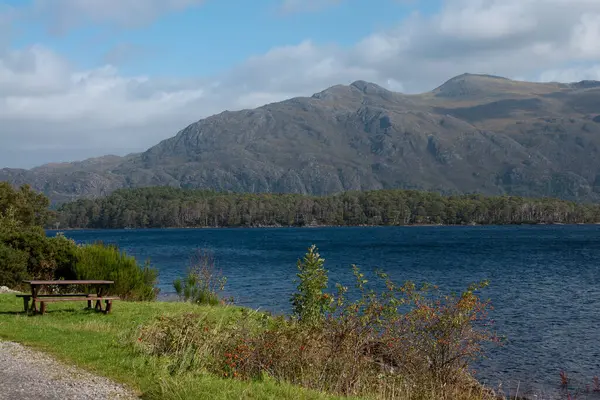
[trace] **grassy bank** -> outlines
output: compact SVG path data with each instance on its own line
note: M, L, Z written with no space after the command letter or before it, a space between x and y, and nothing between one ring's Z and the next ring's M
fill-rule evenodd
M136 352L130 344L131 334L136 328L162 316L176 316L191 312L205 315L209 318L219 321L237 318L242 311L237 307L211 307L169 302L116 302L113 314L105 315L83 310L83 302L56 304L51 304L47 315L31 317L22 314L22 300L10 294L0 294L0 338L21 343L46 352L60 359L130 386L139 392L144 399L329 399L339 398L307 390L291 385L281 384L271 381L244 381L221 378L211 374L193 373L170 376L165 359Z

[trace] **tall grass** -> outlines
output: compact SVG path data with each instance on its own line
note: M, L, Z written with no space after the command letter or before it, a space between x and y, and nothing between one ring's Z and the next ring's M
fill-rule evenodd
M206 250L200 250L192 259L187 275L184 279L178 278L173 283L174 288L179 297L184 301L197 304L216 305L222 302L220 294L224 289L226 282L226 278L216 269L214 255Z

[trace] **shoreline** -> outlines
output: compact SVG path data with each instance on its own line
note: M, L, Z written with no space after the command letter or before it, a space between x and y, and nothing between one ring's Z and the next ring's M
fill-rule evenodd
M268 225L246 226L204 226L182 227L131 227L109 228L45 228L46 231L62 232L63 231L101 231L152 230L173 230L228 229L308 229L331 228L405 228L428 227L459 227L463 228L476 227L496 227L525 226L529 227L536 226L599 226L600 222L594 223L525 223L503 224L417 224L395 225L362 224L358 225L329 225L325 224L321 225Z
M552 390L548 385L543 385L527 384L522 381L518 381L518 383L514 383L507 385L503 388L507 390L511 399L520 400L533 400L538 398L542 398L546 400L557 400L561 398L556 390ZM161 309L160 303L169 308L180 307L200 307L179 300L176 295L167 300L160 296L153 302ZM475 378L478 383L486 388L496 392L498 388L492 385L484 379ZM33 352L41 350L28 340L21 344L26 344L25 351ZM124 314L123 303L130 303L126 308L136 307L137 302L122 302L120 305L120 312ZM48 358L52 357L55 351L49 351L45 349L39 353ZM73 364L69 368L81 368L78 363L67 357L68 362ZM127 390L127 387L122 381L112 386ZM11 341L22 342L17 337L2 338L7 342ZM254 310L246 306L233 304L234 308L244 308ZM102 376L101 381L105 381L109 382L110 377ZM11 293L2 293L3 296L12 295L19 292L15 292ZM506 398L504 397L498 397L498 400ZM540 397L544 395L553 397ZM521 393L525 387L525 393ZM0 344L4 343L0 340ZM518 398L514 396L518 394Z

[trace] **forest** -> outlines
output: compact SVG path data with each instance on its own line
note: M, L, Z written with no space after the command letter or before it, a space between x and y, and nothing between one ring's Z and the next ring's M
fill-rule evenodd
M411 190L381 190L358 192L348 192L322 197L297 194L267 194L229 193L201 190L182 189L167 187L150 187L137 189L121 189L106 197L94 199L82 199L62 205L57 211L52 227L61 229L76 228L112 229L121 228L252 227L301 226L350 226L373 225L391 226L412 225L436 225L573 224L600 222L600 205L576 203L552 198L526 198L510 196L486 196L478 194L454 195L442 195L437 193Z

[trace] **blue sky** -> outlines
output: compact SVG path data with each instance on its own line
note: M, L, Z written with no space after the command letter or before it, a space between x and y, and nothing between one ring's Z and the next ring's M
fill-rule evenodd
M222 111L255 107L295 96L307 96L336 84L348 84L359 79L373 82L391 90L413 93L428 91L454 76L467 72L499 75L514 79L554 81L600 80L600 0L273 0L0 0L0 167L29 167L48 162L72 161L94 156L142 151L197 120Z
M414 12L429 14L436 11L440 4L436 1L407 2L384 0L350 1L286 11L280 0L261 0L251 1L233 0L207 1L202 4L178 11L162 15L150 23L124 26L113 21L105 21L76 26L67 32L52 32L52 22L38 16L33 21L25 19L16 25L11 47L20 48L36 43L43 44L64 55L78 68L89 69L109 62L118 66L124 74L145 74L174 77L192 77L216 74L241 62L251 56L263 54L272 48L297 43L309 39L316 44L334 43L348 48L374 31L389 29ZM7 4L16 8L34 7L34 0L7 0Z

